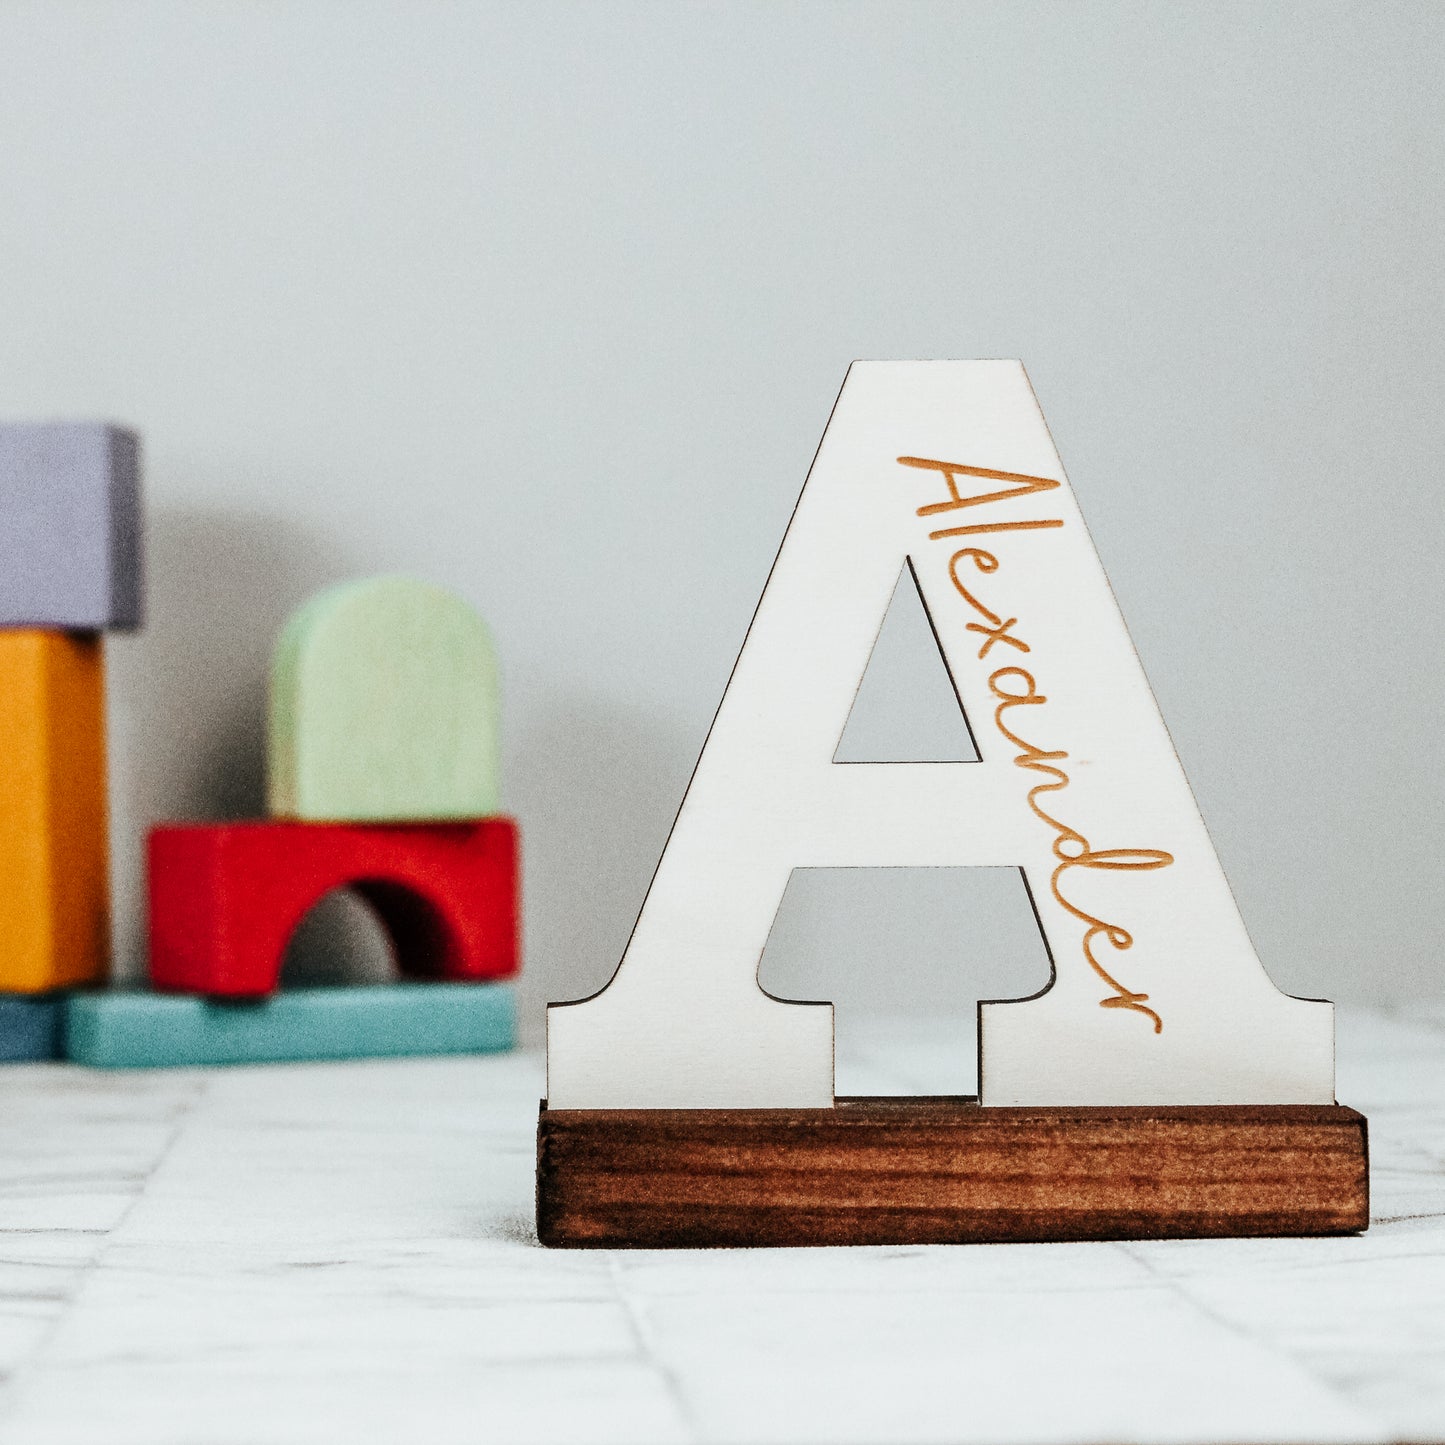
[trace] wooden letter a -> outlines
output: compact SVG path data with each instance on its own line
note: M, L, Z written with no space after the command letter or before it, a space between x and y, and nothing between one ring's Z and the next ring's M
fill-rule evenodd
M833 1104L831 1006L778 1002L757 986L758 962L793 867L1018 866L1024 871L1054 964L1053 986L1033 999L981 1007L981 1086L984 1105L1284 1104L1333 1102L1332 1006L1280 994L1257 960L1022 368L1015 361L859 363L851 368L623 958L610 984L593 998L548 1009L548 1101L550 1109L820 1107ZM980 751L980 762L867 765L831 761L903 562L909 560Z

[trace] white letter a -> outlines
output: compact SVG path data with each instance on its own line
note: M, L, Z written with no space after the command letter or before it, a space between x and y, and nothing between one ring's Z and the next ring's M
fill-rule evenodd
M549 1108L827 1107L833 1103L832 1006L775 1001L758 988L757 964L794 867L1019 866L1024 872L1055 967L1054 985L1037 998L981 1008L981 1084L983 1104L1098 1105L1333 1102L1332 1007L1280 994L1258 963L1023 371L1015 361L858 363L851 368L617 973L599 995L548 1009ZM911 561L942 652L974 728L980 762L867 765L831 761L904 560Z

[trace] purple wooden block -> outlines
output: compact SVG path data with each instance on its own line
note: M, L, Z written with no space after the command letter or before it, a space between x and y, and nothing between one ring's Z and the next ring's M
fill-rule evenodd
M137 629L142 621L141 533L138 436L122 427L97 422L0 425L0 626L88 630Z

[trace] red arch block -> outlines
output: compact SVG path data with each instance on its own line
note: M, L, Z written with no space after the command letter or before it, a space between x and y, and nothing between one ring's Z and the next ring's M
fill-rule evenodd
M156 989L230 997L263 996L275 991L286 946L296 926L320 898L337 887L351 887L372 905L392 940L400 969L411 976L468 981L496 980L513 975L518 969L517 825L509 818L489 818L479 822L375 826L271 821L157 827L149 835L150 974Z

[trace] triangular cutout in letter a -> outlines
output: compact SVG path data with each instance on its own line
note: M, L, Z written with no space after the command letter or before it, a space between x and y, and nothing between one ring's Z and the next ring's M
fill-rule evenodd
M832 760L837 763L977 762L977 747L910 563L904 564Z
M860 362L851 367L619 968L601 994L548 1010L549 1108L827 1107L833 1103L831 1007L770 999L757 985L757 963L794 867L1013 866L1023 869L1055 967L1053 986L1030 1000L982 1005L979 1034L983 1105L1327 1104L1333 1101L1332 1007L1275 990L1256 957L1023 370L1017 362ZM837 745L904 562L909 562L981 755L977 763L834 764Z

